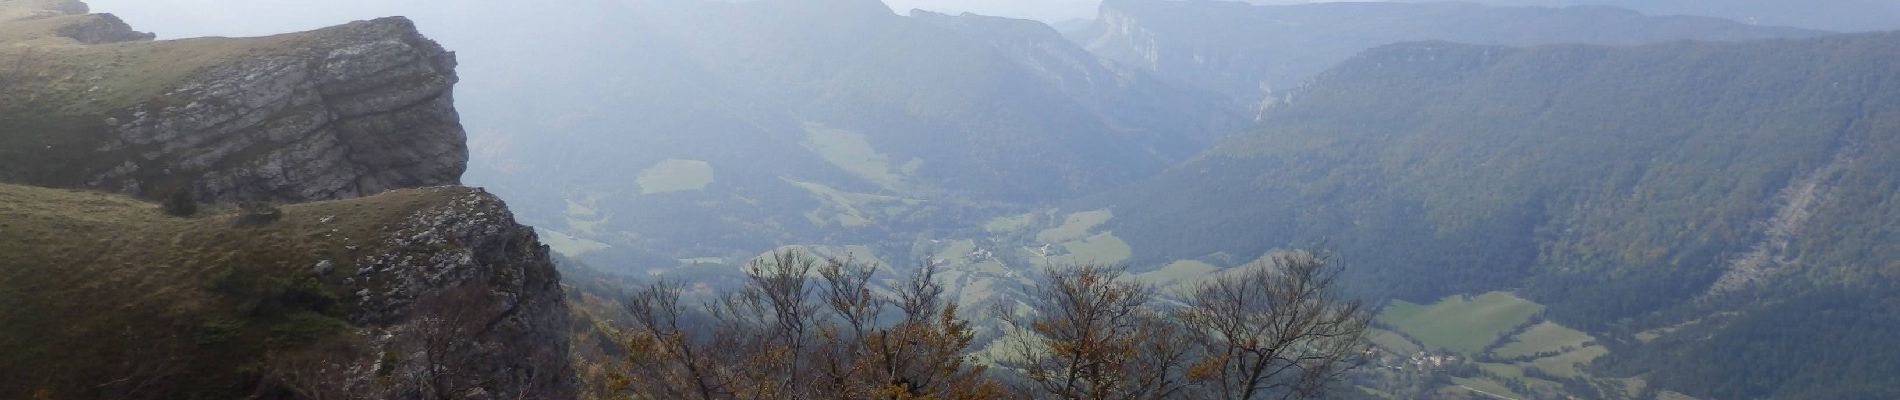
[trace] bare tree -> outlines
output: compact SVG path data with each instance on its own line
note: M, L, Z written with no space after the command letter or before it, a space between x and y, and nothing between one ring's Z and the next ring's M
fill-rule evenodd
M386 397L389 386L375 380L375 375L368 370L373 368L373 351L358 338L348 335L327 339L302 350L275 355L268 360L265 378L268 388L288 391L293 398L305 400L343 400Z
M876 367L867 362L869 349L861 344L875 334L878 318L887 303L883 297L873 294L872 279L877 273L877 266L858 263L846 259L829 262L819 268L819 273L825 283L825 289L821 293L823 302L837 323L821 325L817 333L824 346L814 359L825 375L821 392L842 397L861 397L868 396L862 382L865 375L873 373Z
M445 290L436 296L420 300L414 308L402 348L415 358L398 375L400 381L424 398L448 400L458 396L480 384L471 376L468 356L477 353L472 339L485 332L495 313L489 307L493 302L487 301L486 284L467 283Z
M745 361L732 366L741 367L746 378L738 394L748 398L805 398L809 396L809 383L803 375L802 366L818 307L810 302L812 288L808 277L818 264L817 259L796 251L781 251L750 262L747 267L748 284L733 295L725 298L719 305L708 310L719 324L718 329L736 334L740 348L758 350L750 354Z
M661 282L633 294L625 304L636 328L629 335L629 370L624 388L642 397L716 399L749 398L798 399L804 398L977 399L998 397L998 385L982 377L982 368L968 365L965 352L974 335L966 322L957 318L954 307L941 305L941 287L934 283L935 268L925 267L892 294L873 286L878 266L847 259L817 260L789 250L750 263L746 288L703 307L715 330L699 334L685 323L689 310L680 304L682 289L678 284ZM884 324L881 315L893 303L903 314L894 324ZM809 279L814 270L820 279L815 286Z
M548 388L549 384L568 378L559 376L550 376L549 366L556 366L567 361L560 353L561 349L542 347L524 355L520 365L526 366L517 369L504 378L510 380L510 384L506 386L516 389L514 400L530 400L535 398Z
M936 281L937 268L926 261L888 297L874 296L868 283L877 266L834 260L822 273L836 295L829 298L833 311L859 336L856 340L835 342L832 348L844 349L835 353L855 355L854 376L845 378L841 391L825 393L826 397L842 398L937 399L993 399L1001 394L1001 386L983 376L984 368L970 365L966 352L975 335L967 321L959 319L955 305L946 305L941 297L944 290ZM885 303L894 304L901 315L893 325L865 330L850 322L862 315L874 315ZM833 271L856 271L840 274L827 273Z
M1015 345L1007 362L1022 372L1031 384L1023 390L1066 399L1153 399L1173 397L1181 390L1180 379L1173 378L1185 356L1179 340L1180 328L1146 307L1156 293L1150 286L1124 279L1121 268L1092 265L1079 265L1051 268L1028 294L1033 319L1023 322L1007 310L999 310L999 318L1013 328Z
M1313 398L1322 396L1326 386L1340 378L1343 373L1363 363L1363 338L1370 316L1358 301L1345 298L1335 288L1340 270L1322 256L1308 251L1277 254L1241 272L1220 277L1195 287L1187 297L1187 306L1177 313L1198 346L1199 355L1186 376L1213 397L1230 399L1283 398Z
M730 375L732 371L717 357L719 345L733 343L731 332L712 333L710 338L697 338L689 334L684 322L685 310L681 305L682 285L662 280L631 295L625 305L637 329L628 338L628 363L631 367L624 387L646 397L680 399L692 398L706 400L734 398L735 378ZM743 351L736 348L729 348L725 351Z

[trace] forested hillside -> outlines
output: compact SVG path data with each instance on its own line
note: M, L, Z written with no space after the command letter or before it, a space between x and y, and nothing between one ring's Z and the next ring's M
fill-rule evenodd
M1373 293L1423 301L1449 294L1513 288L1546 305L1555 320L1595 332L1631 334L1661 327L1662 340L1629 340L1630 347L1669 342L1674 335L1709 335L1701 345L1656 347L1678 356L1623 365L1625 374L1655 373L1658 382L1685 393L1723 398L1798 395L1825 387L1871 397L1888 389L1834 386L1853 378L1798 372L1842 362L1874 371L1900 371L1893 359L1858 350L1882 330L1834 332L1839 339L1817 342L1747 326L1791 324L1872 326L1892 323L1891 293L1879 290L1899 278L1900 199L1896 199L1900 117L1900 34L1886 33L1732 44L1689 42L1633 47L1557 46L1522 49L1439 43L1400 44L1372 50L1322 75L1286 106L1271 111L1258 131L1236 138L1161 176L1096 200L1080 209L1109 206L1117 217L1108 224L1132 245L1137 266L1230 253L1243 255L1326 239L1359 266L1356 287ZM1779 366L1751 368L1771 353ZM1674 363L1696 363L1699 368L1661 368ZM1729 359L1746 362L1711 365L1704 360Z

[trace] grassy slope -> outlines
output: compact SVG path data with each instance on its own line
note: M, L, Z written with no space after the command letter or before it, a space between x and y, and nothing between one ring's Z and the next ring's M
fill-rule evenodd
M8 376L0 386L0 397L13 396L31 388L49 388L82 398L99 384L151 369L189 372L184 377L159 383L187 393L229 393L255 372L264 350L295 347L343 330L347 306L333 290L340 277L352 275L351 260L394 250L377 247L392 221L401 221L418 210L437 206L468 189L425 189L396 191L368 198L287 206L280 221L244 226L231 211L195 218L171 218L153 205L118 196L76 191L0 185L0 266L7 270L0 278L0 375ZM319 260L335 260L336 271L319 280L310 272ZM127 359L166 362L123 364Z

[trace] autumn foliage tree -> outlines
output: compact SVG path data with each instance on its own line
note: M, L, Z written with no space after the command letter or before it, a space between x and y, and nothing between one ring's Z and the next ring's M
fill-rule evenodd
M1003 397L1001 386L983 376L983 368L972 364L966 353L974 335L967 321L960 319L955 306L945 303L932 266L924 265L893 291L881 291L872 284L880 266L844 259L821 260L788 250L749 263L747 284L739 291L693 308L682 304L683 285L662 281L633 294L625 305L635 328L628 336L629 368L620 387L641 398L728 399L880 398L891 399L983 399Z

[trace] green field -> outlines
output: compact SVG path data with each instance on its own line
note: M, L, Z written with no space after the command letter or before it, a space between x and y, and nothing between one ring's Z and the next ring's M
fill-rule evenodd
M641 172L636 182L641 188L641 194L659 194L702 190L715 181L713 167L705 161L670 159L661 162Z
M967 256L977 248L973 240L966 239L949 242L933 253L933 258L949 261L953 263L957 263L965 260Z
M1038 213L1027 213L1022 215L999 217L995 218L985 223L984 227L987 232L994 233L1009 233L1018 232L1026 229L1037 220Z
M1551 357L1541 358L1533 361L1528 365L1549 373L1566 378L1585 375L1579 365L1588 365L1596 359L1609 353L1608 349L1602 346L1591 346Z
M781 179L805 190L824 204L817 209L805 213L806 218L813 223L821 226L834 224L844 227L862 227L871 225L880 219L900 215L923 201L889 196L847 192L822 184L783 178Z
M1376 346L1389 352L1400 355L1407 355L1414 354L1423 350L1420 346L1403 337L1396 333L1381 329L1373 328L1368 330L1366 337Z
M1550 322L1544 322L1536 325L1513 338L1514 341L1497 349L1492 353L1501 357L1512 358L1550 352L1563 352L1565 348L1582 348L1584 344L1594 341L1595 338L1585 333Z
M1106 232L1088 237L1081 240L1067 242L1062 245L1069 254L1058 257L1051 257L1051 263L1068 263L1114 265L1124 262L1132 256L1132 248L1124 241L1111 232Z
M893 169L890 157L878 152L869 142L865 135L854 132L830 128L815 124L807 124L806 129L808 135L803 145L830 163L858 177L876 184L888 190L899 192L908 192L912 189L905 178L922 166L922 159L911 159L898 168Z
M1093 228L1112 219L1113 214L1109 209L1073 213L1067 216L1062 225L1038 233L1036 240L1043 243L1060 243L1079 240L1089 237Z
M1464 295L1448 297L1428 306L1395 300L1376 318L1381 322L1421 342L1416 344L1393 332L1375 329L1368 333L1368 340L1378 347L1399 355L1406 355L1412 352L1445 350L1471 357L1497 342L1499 337L1532 320L1544 307L1506 292L1493 292L1475 296ZM1630 382L1625 380L1589 376L1582 368L1610 352L1607 348L1593 344L1597 339L1586 333L1545 320L1511 336L1489 355L1507 359L1550 353L1557 354L1524 362L1480 362L1475 365L1491 377L1454 378L1454 384L1440 388L1438 394L1449 397L1490 397L1479 393L1523 399L1524 394L1508 387L1526 388L1538 396L1565 394L1564 386L1556 382L1526 377L1525 370L1531 368L1565 378L1586 378L1599 382ZM1517 383L1523 386L1511 386L1504 383Z
M1378 320L1410 335L1430 349L1442 348L1466 355L1475 355L1496 340L1498 336L1525 322L1543 310L1544 306L1525 300L1507 292L1493 292L1473 297L1461 295L1448 297L1434 304L1422 305L1396 300L1377 316Z

